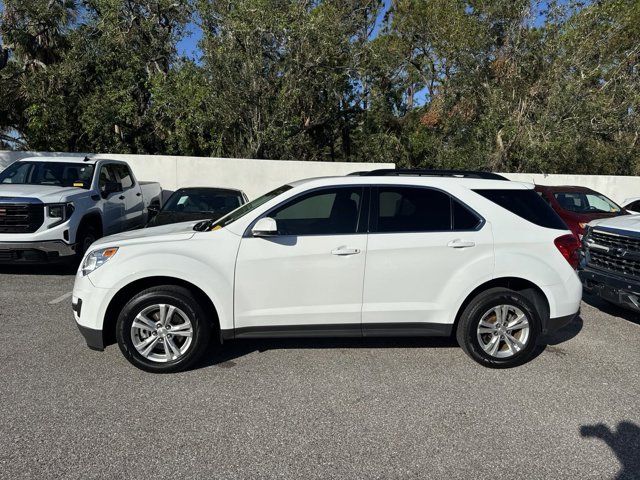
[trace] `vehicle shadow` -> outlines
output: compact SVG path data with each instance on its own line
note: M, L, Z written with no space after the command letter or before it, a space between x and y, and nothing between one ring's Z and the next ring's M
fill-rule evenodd
M213 366L221 368L232 368L235 364L234 360L253 353L262 353L270 350L293 349L332 349L407 348L454 348L459 347L454 337L398 337L396 338L294 338L272 339L239 339L225 342L222 347L218 345L212 345L202 361L197 364L194 369L206 368Z
M4 274L11 275L36 275L71 276L75 275L78 267L78 263L65 262L63 263L40 264L10 265L0 265L0 275Z
M585 293L583 295L583 301L589 305L600 310L605 313L617 317L622 318L630 322L640 325L640 313L637 313L630 310L619 307L596 296Z
M640 479L640 426L630 421L621 421L615 430L602 423L594 425L584 425L580 427L580 435L584 438L595 438L603 441L614 453L623 467L615 478L618 480L623 480Z
M330 349L413 348L458 348L458 344L454 336L450 337L396 337L374 338L305 338L261 339L240 339L225 342L221 347L213 342L203 360L196 365L193 369L205 368L215 366L221 368L233 368L236 364L234 360L253 353L262 353L270 350L293 349ZM533 360L546 350L556 354L563 353L556 346L573 338L581 331L584 322L578 316L573 322L553 334L541 337L532 356L529 361Z

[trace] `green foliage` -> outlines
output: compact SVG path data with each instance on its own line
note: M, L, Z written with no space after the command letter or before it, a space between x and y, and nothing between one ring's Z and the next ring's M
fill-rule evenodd
M499 171L512 171L640 174L639 120L640 94L640 3L635 0L588 2L509 0L394 0L389 9L379 0L4 0L0 32L0 147L46 150L97 151L315 160L392 161L404 166L451 168L487 168ZM204 33L200 46L203 56L196 61L178 58L175 47L191 21L198 21Z

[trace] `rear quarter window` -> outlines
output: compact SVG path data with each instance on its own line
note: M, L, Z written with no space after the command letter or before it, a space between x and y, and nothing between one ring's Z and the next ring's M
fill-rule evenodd
M501 207L526 220L539 226L549 228L561 230L567 230L568 228L564 222L543 198L534 190L484 189L474 190L474 191Z

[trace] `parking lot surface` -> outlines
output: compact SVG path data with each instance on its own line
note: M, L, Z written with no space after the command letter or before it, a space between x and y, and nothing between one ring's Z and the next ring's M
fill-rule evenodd
M152 375L129 366L114 344L101 353L88 350L75 326L69 304L74 275L41 268L13 269L0 269L0 478L475 478L640 478L640 319L632 314L587 297L580 318L541 345L538 356L526 365L508 370L490 370L473 363L452 340L426 339L240 341L227 344L221 352L211 351L206 362L190 372L170 375Z

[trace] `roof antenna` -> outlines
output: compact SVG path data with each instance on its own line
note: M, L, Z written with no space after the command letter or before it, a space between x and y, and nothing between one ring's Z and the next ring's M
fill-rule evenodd
M91 158L89 156L85 156L83 160L85 162L91 161Z

